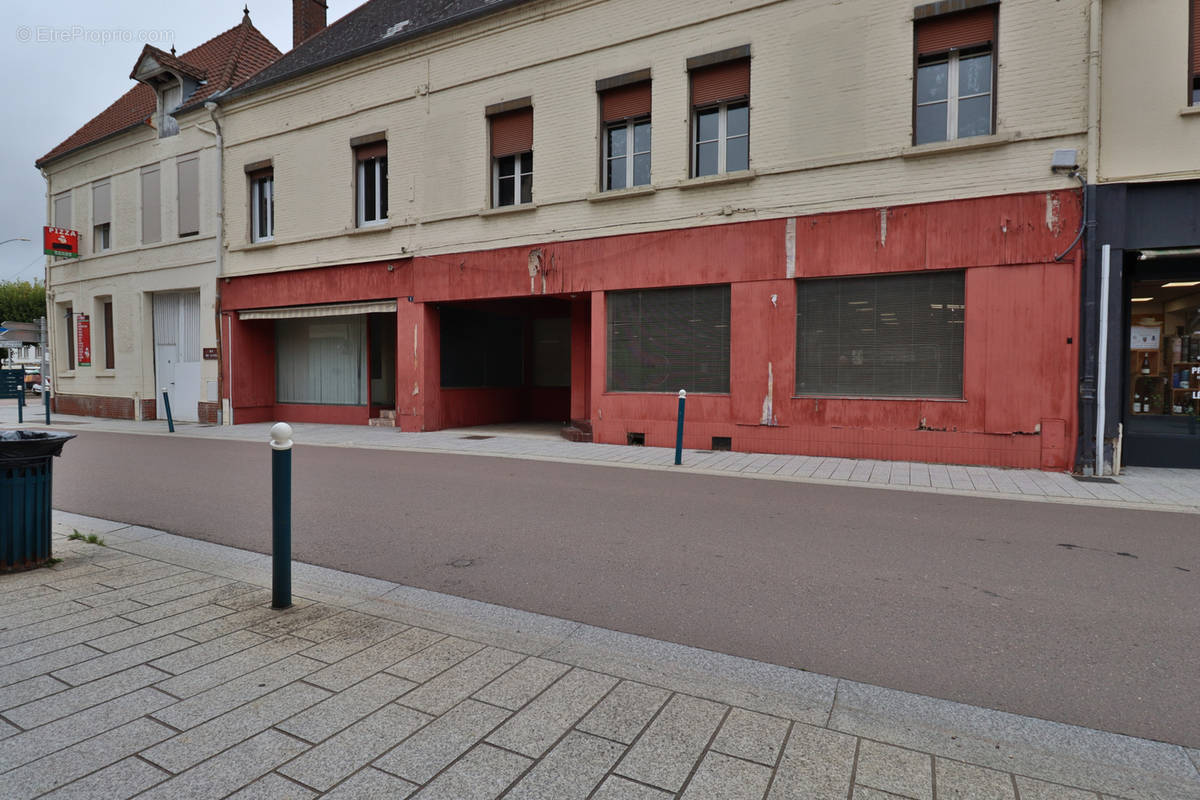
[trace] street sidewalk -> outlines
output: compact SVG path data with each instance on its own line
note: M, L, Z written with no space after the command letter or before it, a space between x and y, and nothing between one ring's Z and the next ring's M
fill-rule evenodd
M977 708L694 649L302 564L294 565L294 608L270 609L270 557L135 526L55 512L55 567L0 576L0 796L7 798L357 798L609 800L636 799L897 800L1085 800L1200 800L1200 751ZM65 538L75 532L100 536L104 546Z
M294 438L298 446L316 445L491 456L646 469L666 469L701 474L997 498L1200 514L1200 470L1129 468L1120 476L1099 481L1077 479L1065 473L991 467L970 467L880 460L685 450L681 467L673 466L674 449L567 442L559 436L554 426L500 425L422 433L403 433L394 428L296 423ZM97 431L267 442L270 422L217 427L177 422L175 434L169 434L165 420L142 422L61 415L52 416L52 426L68 432ZM14 401L0 402L0 427L17 427ZM40 406L26 410L24 428L44 427Z

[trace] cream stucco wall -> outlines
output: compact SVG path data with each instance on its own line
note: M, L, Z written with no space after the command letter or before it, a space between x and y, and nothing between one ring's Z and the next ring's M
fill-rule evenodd
M46 169L48 192L52 197L71 190L71 228L80 231L80 259L48 259L48 299L55 391L62 394L157 399L151 296L157 292L199 288L201 295L201 347L216 347L216 153L214 136L197 127L208 119L203 110L180 119L180 134L161 139L148 127L139 128L51 162ZM200 233L185 237L178 236L177 158L199 153ZM65 322L59 312L67 305L92 317L92 364L69 371L61 353L66 341ZM154 164L160 166L161 242L141 244L141 169ZM93 239L92 184L105 178L111 181L111 250L95 253ZM115 369L104 369L102 299L113 301ZM209 382L218 381L218 361L204 361L199 391L202 401L210 395Z
M226 274L248 274L416 254L427 254L944 199L1063 188L1075 184L1048 169L1054 148L1075 147L1086 165L1088 0L1002 0L1000 11L996 136L962 140L961 145L912 147L913 4L904 0L661 0L546 0L394 47L226 103ZM743 44L751 45L751 179L734 182L689 180L688 58ZM652 193L598 199L600 132L595 80L645 68L653 73ZM534 106L534 209L487 213L490 183L486 105L529 95ZM387 131L391 223L380 228L354 230L352 137ZM275 239L270 244L250 245L245 165L271 158L275 177Z
M1188 107L1188 37L1189 31L1188 0L1104 0L1101 57L1101 115L1100 180L1107 182L1196 178L1200 172L1200 107Z

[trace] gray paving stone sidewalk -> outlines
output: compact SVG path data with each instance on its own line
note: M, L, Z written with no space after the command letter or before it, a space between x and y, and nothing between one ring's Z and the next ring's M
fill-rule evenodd
M55 512L55 567L0 576L0 798L356 798L612 800L649 798L791 800L944 800L951 797L1008 800L1200 800L1200 751L1015 716L679 646L300 564L294 566L295 606L282 612L269 609L270 559L153 530ZM73 529L102 536L105 547L65 539Z
M1037 470L976 467L797 455L793 456L685 450L683 466L673 466L674 449L567 442L551 426L503 425L410 434L389 428L298 423L294 425L296 444L480 455L644 469L673 470L701 474L924 492L1111 507L1200 513L1200 470L1128 468L1110 482L1079 481L1067 474ZM168 435L165 421L137 422L55 414L53 424L68 432L88 430L268 443L270 423L221 426L176 423L177 433ZM0 401L0 427L18 427L13 401ZM38 414L28 413L24 428L42 427Z

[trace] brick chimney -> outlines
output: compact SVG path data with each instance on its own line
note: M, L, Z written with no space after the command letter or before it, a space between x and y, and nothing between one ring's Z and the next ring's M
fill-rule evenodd
M292 0L293 6L293 49L326 27L327 23L327 6L324 0Z

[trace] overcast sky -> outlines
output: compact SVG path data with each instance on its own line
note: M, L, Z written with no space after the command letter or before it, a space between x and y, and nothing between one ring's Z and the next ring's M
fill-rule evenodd
M147 0L60 0L52 4L6 2L0 29L0 151L0 240L25 236L32 241L0 244L0 281L42 278L41 234L45 219L45 183L33 163L135 85L128 76L140 51L147 42L168 51L173 43L180 54L240 23L245 0L208 0L202 3L178 3ZM291 48L291 0L249 0L251 21L284 53ZM338 18L363 0L329 0L329 22Z

